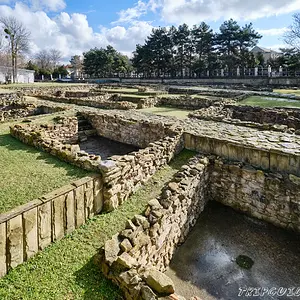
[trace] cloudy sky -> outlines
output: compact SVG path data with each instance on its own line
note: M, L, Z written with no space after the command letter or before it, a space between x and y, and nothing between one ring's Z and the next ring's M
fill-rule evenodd
M123 53L129 54L134 50L137 43L142 43L153 27L175 25L186 23L190 25L197 24L203 21L207 22L216 31L222 22L230 18L238 20L241 25L252 22L254 26L264 37L260 42L261 46L277 49L284 44L281 37L284 32L291 23L293 13L300 11L300 0L110 0L25 0L21 1L7 0L0 0L0 16L16 16L31 32L31 48L33 53L41 49L56 48L63 52L64 60L69 60L71 55L79 54L94 47L102 47L110 44Z

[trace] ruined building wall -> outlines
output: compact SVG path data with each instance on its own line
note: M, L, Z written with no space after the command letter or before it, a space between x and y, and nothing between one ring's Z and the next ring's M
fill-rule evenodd
M81 115L90 122L93 127L97 130L98 135L108 138L115 141L136 146L140 148L145 148L148 144L159 140L168 136L175 136L177 126L174 126L174 124L168 124L161 122L155 122L149 121L142 119L126 117L113 113L96 113L82 112Z
M210 184L208 188L210 199L220 202L241 212L246 213L253 217L264 220L277 226L294 230L300 232L300 178L293 175L265 172L246 166L241 166L241 164L236 164L224 163L219 160L215 160L211 166Z
M155 299L163 293L168 295L174 293L174 287L171 280L167 276L162 273L169 264L172 257L177 246L184 241L190 230L195 224L199 215L203 210L208 199L206 195L207 191L206 187L209 176L208 167L209 161L205 158L197 157L193 159L177 173L174 179L164 188L160 197L150 201L144 215L135 216L132 220L127 221L126 228L111 240L107 241L99 256L99 263L104 274L118 284L123 291L127 299ZM159 278L164 278L164 283L169 283L162 286ZM150 298L144 298L146 294Z

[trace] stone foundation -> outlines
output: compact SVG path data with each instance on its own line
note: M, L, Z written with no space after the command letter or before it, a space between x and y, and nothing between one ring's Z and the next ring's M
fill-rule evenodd
M277 173L265 172L240 164L235 164L225 163L219 160L215 160L211 166L212 170L210 175L209 198L231 207L241 212L246 213L253 217L266 221L280 227L300 232L300 178L293 175L282 175Z
M209 200L218 201L250 216L267 221L277 226L300 232L300 178L293 175L285 176L278 173L265 172L243 164L234 164L219 159L211 155L209 159L204 157L196 157L189 162L162 191L161 196L149 202L144 215L139 215L127 221L126 228L106 243L99 253L98 263L105 276L117 284L123 291L126 299L184 299L173 294L176 288L170 279L163 273L168 265L177 247L184 242L190 230Z
M41 95L35 95L39 98L45 100L49 100L54 102L72 104L82 106L86 106L103 109L118 109L125 110L134 109L138 106L133 103L125 101L115 101L116 96L112 96L108 94L104 95L89 97L77 98L73 97L67 98L68 97Z
M272 130L286 132L295 132L296 134L300 134L300 110L296 108L292 109L288 108L267 108L247 106L230 105L227 104L219 106L213 106L190 113L189 117L201 119L205 120L220 121L244 126L255 127L262 129Z
M0 215L0 277L4 276L9 270L26 261L37 253L45 248L55 241L59 240L82 225L90 218L102 211L103 201L102 178L98 175L81 179L30 202L11 211Z
M24 99L23 94L19 93L6 93L4 94L0 94L0 122L4 122L26 117L28 117L43 114L48 114L57 112L65 110L65 107L61 106L55 106L46 104L39 104L33 103Z
M206 187L208 179L208 159L197 157L190 161L163 190L161 195L158 199L154 199L150 201L144 215L137 215L131 220L127 221L126 228L112 239L106 242L99 255L99 263L105 276L114 281L123 291L126 299L158 299L158 297L169 296L174 293L174 286L171 280L167 276L162 273L169 264L177 245L183 242L191 228L196 222L199 215L203 210L207 200L206 191ZM178 299L173 295L170 299Z
M93 125L95 129L82 131L78 132L78 121L77 117L56 119L56 124L50 125L43 125L25 124L12 126L10 131L12 135L23 142L56 156L60 159L87 170L101 173L104 181L104 194L105 210L110 211L114 210L125 201L135 190L152 177L159 168L166 164L177 154L184 148L181 129L173 126L160 123L151 123L135 119L128 120L108 114L82 113L79 117L83 117ZM133 145L139 148L144 148L124 156L113 156L108 160L102 160L99 155L90 154L81 150L78 144L79 138L85 138L90 134L94 135L97 131L99 136L105 137L115 141L128 144Z

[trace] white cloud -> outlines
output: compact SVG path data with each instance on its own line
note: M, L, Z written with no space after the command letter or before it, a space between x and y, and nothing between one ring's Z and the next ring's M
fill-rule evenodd
M118 21L112 22L112 24L121 23L125 23L130 22L137 19L143 15L146 14L148 7L146 3L140 0L135 4L135 6L134 7L126 9L127 10L122 10L118 13L119 17Z
M30 0L32 7L35 10L46 9L52 11L59 11L63 10L66 6L66 4L64 0Z
M216 21L214 20L233 18L239 20L253 20L265 17L289 13L300 9L300 0L253 0L249 1L241 0L178 0L151 0L152 6L155 1L157 7L160 7L161 15L162 19L167 22L178 23L196 24L202 21Z
M274 45L266 46L265 48L280 52L280 49L292 48L290 47L286 44L272 44Z
M261 35L266 36L281 36L290 29L287 28L285 27L281 28L277 28L265 29L257 29L257 30Z
M17 2L13 8L6 5L0 5L0 16L14 16L23 23L26 28L31 32L31 57L35 53L42 49L47 49L54 48L60 50L63 54L63 58L66 63L72 55L79 54L92 48L97 47L105 47L110 44L118 50L125 54L129 54L135 50L136 43L143 43L145 39L149 34L153 28L151 24L147 22L138 21L132 22L127 27L121 26L115 26L111 28L107 28L103 27L97 32L90 26L86 15L77 13L71 14L64 12L58 13L52 18L45 12L40 10L36 11L27 5Z

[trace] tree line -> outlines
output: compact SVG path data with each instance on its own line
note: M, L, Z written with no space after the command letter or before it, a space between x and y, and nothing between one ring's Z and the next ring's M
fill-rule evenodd
M223 22L217 33L205 22L190 27L185 24L177 26L154 28L143 44L137 45L131 59L119 52L111 46L104 48L95 48L83 53L83 58L77 54L71 58L70 64L77 78L85 74L95 78L114 75L128 74L133 71L144 76L169 76L173 77L180 76L198 76L210 74L214 74L214 71L223 69L228 75L236 73L237 66L243 75L243 69L270 65L275 68L284 67L290 70L295 71L300 69L300 13L296 13L293 17L293 22L284 36L284 40L289 48L281 49L282 55L275 59L264 61L262 54L258 53L255 57L251 50L262 37L253 27L252 23L242 26L232 19ZM14 83L18 65L35 71L36 76L44 76L50 79L57 78L60 74L65 77L68 73L67 66L61 64L62 55L57 49L39 50L25 65L24 58L30 47L30 33L20 21L13 17L3 18L0 21L4 38L0 39L0 64L12 66L12 78Z
M219 69L225 69L230 73L239 66L243 68L255 66L256 62L254 55L249 50L256 45L262 36L254 30L252 23L241 26L231 18L219 27L219 32L215 32L204 22L191 28L185 24L178 26L177 28L173 26L169 28L163 27L154 29L143 45L137 45L132 61L133 65L137 72L147 76L153 75L158 76L162 76L169 75L173 77L186 75L191 76L195 74L199 75Z

